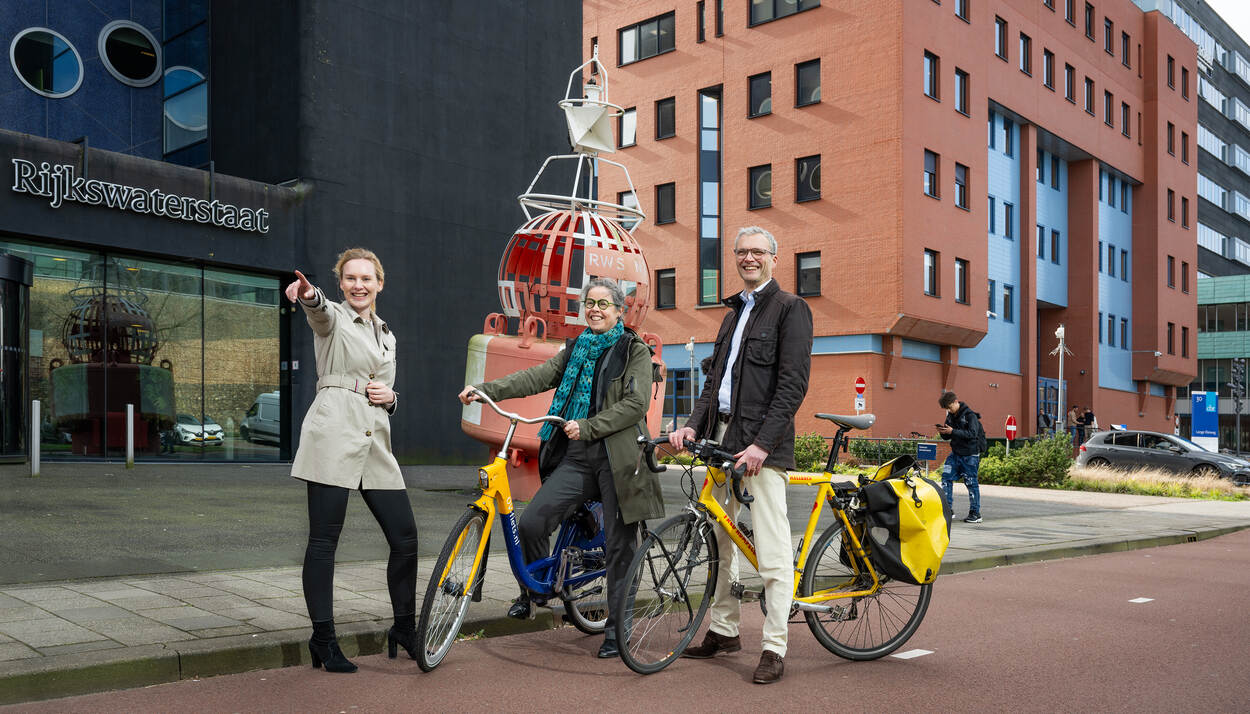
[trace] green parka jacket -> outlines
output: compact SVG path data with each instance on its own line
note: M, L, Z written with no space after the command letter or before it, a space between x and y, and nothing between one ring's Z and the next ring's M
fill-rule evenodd
M650 349L636 333L627 328L621 339L601 356L596 366L590 417L578 419L581 441L602 440L608 459L623 520L626 524L664 517L663 499L657 475L640 463L640 449L636 438L641 435L649 437L645 419L650 403L653 370ZM555 388L560 384L572 345L571 340L564 350L543 363L502 378L475 386L495 401L533 395ZM561 429L541 447L539 458L540 472L546 477L564 457L567 439Z

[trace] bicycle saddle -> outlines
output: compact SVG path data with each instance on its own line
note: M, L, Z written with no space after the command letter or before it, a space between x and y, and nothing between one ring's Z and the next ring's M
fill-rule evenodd
M851 416L852 415L839 415L824 413L816 413L815 417L828 420L842 427L851 429L866 430L874 424L875 420L875 415L870 413Z

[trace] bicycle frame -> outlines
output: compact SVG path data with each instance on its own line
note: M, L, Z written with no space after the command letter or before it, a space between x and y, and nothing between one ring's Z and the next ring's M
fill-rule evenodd
M793 602L801 609L823 610L821 603L831 600L865 596L874 593L880 586L879 578L844 510L838 503L831 472L820 474L788 473L788 484L817 485L817 491L795 562ZM841 522L857 559L851 563L857 575L861 574L859 563L865 564L872 585L865 589L845 590L837 588L822 590L805 597L798 596L797 591L817 528L822 504L828 502L835 515ZM728 534L732 542L758 571L757 553L752 542L731 519L713 494L713 487L724 485L727 477L721 470L709 466L700 494L692 508L703 513Z

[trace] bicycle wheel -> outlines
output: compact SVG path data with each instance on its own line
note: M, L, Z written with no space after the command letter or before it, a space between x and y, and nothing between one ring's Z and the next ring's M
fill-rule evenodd
M459 519L449 535L433 568L425 594L418 624L416 645L419 665L424 672L432 671L445 657L458 635L472 596L471 590L466 588L479 545L485 536L486 513L470 507ZM484 577L484 572L479 572L479 577Z
M852 660L873 660L891 653L909 639L922 621L930 601L932 584L915 585L890 579L878 573L881 583L877 592L871 595L853 598L831 600L825 603L833 608L832 612L805 611L806 620L817 640L834 654ZM800 581L799 596L808 596L823 590L865 590L871 586L871 577L855 555L851 552L849 540L844 550L843 525L836 521L817 540L808 557L806 568Z
M571 540L571 545L580 550L580 560L575 562L569 567L565 577L571 579L598 572L597 576L575 587L566 584L560 594L567 618L576 628L587 634L600 634L604 632L608 615L608 602L606 576L605 536L602 527L602 506L597 504L581 512L581 517L565 523L562 528L575 528L578 535ZM557 543L566 541L563 537L557 537Z
M695 635L711 601L718 572L717 545L710 524L690 512L670 518L648 535L632 561L625 581L622 609L616 623L617 638L622 659L629 668L641 674L658 672L680 656Z

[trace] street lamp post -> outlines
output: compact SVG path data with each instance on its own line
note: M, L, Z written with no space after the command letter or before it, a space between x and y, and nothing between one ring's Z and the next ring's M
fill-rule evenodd
M1057 347L1049 353L1052 355L1058 355L1059 360L1058 371L1058 391L1057 422L1062 419L1066 429L1065 395L1063 373L1065 355L1073 354L1065 345L1065 329L1063 324L1060 324L1054 333L1059 342Z

